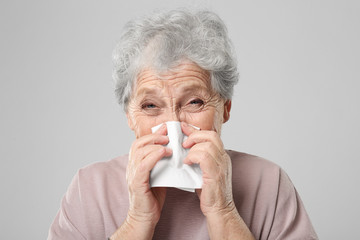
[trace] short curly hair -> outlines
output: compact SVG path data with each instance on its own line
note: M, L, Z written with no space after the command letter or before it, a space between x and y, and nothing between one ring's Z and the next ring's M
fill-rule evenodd
M113 54L113 59L114 65L113 76L115 83L115 93L119 104L123 106L126 112L136 77L142 68L151 66L155 69L161 71L170 69L176 66L185 60L194 62L200 67L210 73L211 83L213 89L223 98L227 100L232 98L234 85L238 82L239 75L237 69L237 63L233 46L228 36L227 29L224 23L215 13L208 11L201 11L193 12L182 9L165 12L158 12L142 18L128 22L125 26L119 42L115 48Z

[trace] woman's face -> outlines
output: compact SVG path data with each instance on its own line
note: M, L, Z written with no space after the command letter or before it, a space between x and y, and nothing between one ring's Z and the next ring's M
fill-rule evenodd
M231 106L231 101L224 101L220 96L212 90L209 73L193 63L188 62L178 65L175 71L169 71L160 75L155 71L149 68L141 71L137 78L137 81L128 106L127 117L130 128L134 131L137 138L151 133L151 128L167 121L183 121L187 123L198 127L202 130L214 130L220 134L222 123L226 122L229 118L229 113Z

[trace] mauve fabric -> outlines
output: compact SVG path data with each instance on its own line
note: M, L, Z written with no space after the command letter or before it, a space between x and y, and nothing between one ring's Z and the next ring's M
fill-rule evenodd
M262 158L247 154L233 151L227 151L232 160L233 178L233 195L235 203L240 215L256 239L318 239L298 194L289 178L284 171L275 164ZM95 163L79 170L73 179L61 203L61 207L50 228L48 238L53 240L58 239L106 239L112 235L123 222L126 217L129 206L128 190L125 178L128 156L127 155L105 162ZM159 222L156 227L153 239L209 239L207 229L206 220L200 209L199 200L196 194L173 188L168 188L165 202Z

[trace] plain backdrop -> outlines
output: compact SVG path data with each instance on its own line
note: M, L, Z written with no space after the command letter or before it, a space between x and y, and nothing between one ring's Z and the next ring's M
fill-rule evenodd
M73 176L79 168L98 161L105 161L127 153L134 138L132 133L128 128L125 116L116 102L113 91L111 55L125 21L157 9L169 9L181 6L214 10L224 19L237 52L241 77L235 91L230 121L224 125L222 138L227 148L262 156L278 164L288 173L301 196L320 239L360 239L359 219L360 209L359 174L360 150L360 13L359 1L339 0L300 0L224 1L220 0L198 1L137 0L125 1L116 0L108 1L1 0L0 5L0 95L0 239L45 239L50 225L58 210L62 198Z

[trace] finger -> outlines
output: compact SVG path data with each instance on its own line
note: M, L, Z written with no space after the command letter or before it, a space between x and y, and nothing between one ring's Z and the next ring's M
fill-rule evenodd
M202 152L204 153L195 153L191 155L190 154L188 155L189 159L189 161L199 164L200 168L202 172L202 178L203 182L202 189L206 189L206 186L224 186L223 184L228 181L229 171L231 172L228 161L225 159L221 159L225 162L224 163L220 165L209 156L207 152ZM204 193L198 191L198 196L201 197L201 193Z
M155 131L154 133L162 135L167 135L167 125L163 123L160 128Z
M219 152L217 148L213 146L211 142L203 142L205 143L200 143L193 146L190 150L188 154L183 161L185 164L189 164L198 163L199 160L191 160L195 157L192 155L198 156L202 154L203 153L205 153L207 157L207 159L216 159L219 154Z
M163 130L160 130L160 132L157 132L152 134L146 135L140 138L135 140L132 146L133 149L137 149L150 144L157 144L164 145L168 143L169 141L168 135L167 137L166 134L167 131L165 126L165 135L159 133L164 133Z
M193 132L183 143L183 147L186 148L190 148L199 143L210 142L216 147L219 149L222 149L223 147L222 141L221 140L219 134L214 131L195 131L197 132Z
M204 184L208 184L208 180L209 181L213 182L218 180L219 172L221 168L220 167L212 158L208 152L200 152L196 151L198 152L193 152L188 154L188 155L184 161L186 163L195 164L199 164L199 166L202 172L203 186Z
M137 166L150 152L155 151L156 151L156 147L157 145L157 149L165 147L163 146L167 144L168 144L169 140L168 136L159 135L155 134L150 134L152 135L147 135L135 140L131 147L129 155L129 165Z
M170 153L167 153L171 155L168 156L171 156L172 154L172 149L164 146L162 145L146 145L148 146L144 146L141 150L138 151L142 153L139 153L139 157L141 158L141 160L145 158L153 152L155 152L165 147L167 152L171 152L171 154ZM140 156L141 154L143 156Z
M225 151L222 152L211 146L211 143L203 143L197 144L191 148L188 154L184 160L184 164L199 164L200 167L204 175L208 175L210 178L216 176L217 172L221 169L226 167L229 163L229 158Z
M185 135L190 136L193 132L198 131L197 129L185 122L181 122L181 126L182 130Z
M216 154L212 153L209 151L205 151L197 149L197 145L191 149L186 157L183 161L186 164L190 164L188 165L195 164L199 164L201 169L203 170L210 169L208 168L212 165L217 165L217 164L216 160L215 162ZM214 157L215 154L215 159Z
M164 157L172 154L172 153L171 149L161 146L156 150L151 153L142 161L140 163L137 167L130 167L132 166L128 165L126 176L126 179L128 184L130 193L132 194L136 192L140 193L146 191L150 190L149 180L150 182L150 173L153 168L158 161Z
M167 144L166 140L168 140L167 133L167 129L166 124L162 124L160 128L155 131L154 133L143 136L138 139L134 142L136 147L141 147L150 144L163 144L161 145Z
M150 172L154 167L158 161L164 157L170 156L172 155L172 151L170 148L164 147L163 146L154 151L152 151L152 152L148 154L148 156L143 159L139 165L139 167L138 169L141 176L144 181L148 181L149 180Z

